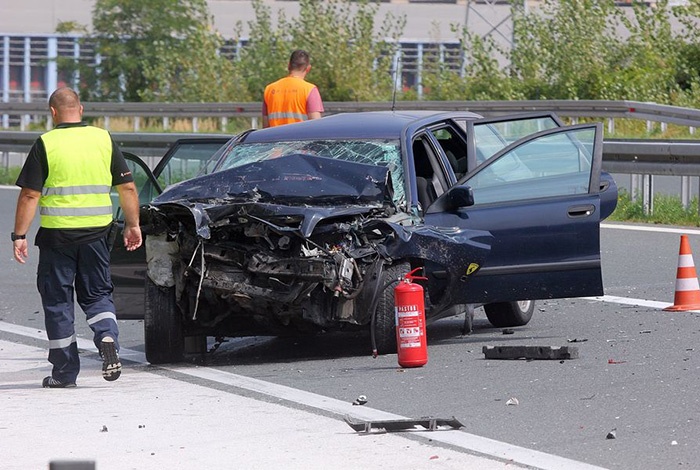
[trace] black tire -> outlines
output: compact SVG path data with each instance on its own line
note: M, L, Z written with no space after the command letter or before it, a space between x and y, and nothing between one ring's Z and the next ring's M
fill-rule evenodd
M375 328L375 341L378 354L391 354L397 352L396 329L395 306L394 289L397 283L395 282L387 286L379 295L376 309ZM387 285L389 281L398 279L408 273L411 269L409 263L399 263L384 268L379 286L380 289Z
M144 325L145 349L146 359L152 364L174 363L182 361L184 354L184 337L182 320L175 299L175 287L166 288L158 286L146 277L145 300Z
M495 327L513 327L526 325L531 319L534 312L535 301L531 300L523 301L503 302L488 304L484 305L484 309L489 322Z

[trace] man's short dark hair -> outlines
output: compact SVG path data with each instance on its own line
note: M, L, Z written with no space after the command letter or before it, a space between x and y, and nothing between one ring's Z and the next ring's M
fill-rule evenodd
M289 70L301 71L305 70L310 64L310 58L308 53L304 50L299 49L292 52L289 62Z

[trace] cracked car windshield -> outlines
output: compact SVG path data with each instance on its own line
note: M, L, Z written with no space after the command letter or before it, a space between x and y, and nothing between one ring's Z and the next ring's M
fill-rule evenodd
M343 160L353 162L385 166L389 168L391 175L394 194L394 202L398 205L403 205L405 201L404 178L398 141L392 140L359 140L347 141L325 140L316 140L312 141L300 141L261 143L243 143L233 146L221 161L216 171L224 170L262 161L274 159L295 154L302 154Z

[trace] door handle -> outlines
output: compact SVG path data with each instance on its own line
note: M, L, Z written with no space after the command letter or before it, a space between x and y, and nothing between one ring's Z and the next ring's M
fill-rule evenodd
M568 208L567 213L569 217L574 218L588 217L595 212L595 206L591 204L585 205L572 206Z

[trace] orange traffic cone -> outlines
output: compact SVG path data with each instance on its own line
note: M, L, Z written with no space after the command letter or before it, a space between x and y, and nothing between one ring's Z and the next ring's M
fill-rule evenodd
M687 235L681 235L681 239L675 289L674 305L668 307L663 310L667 311L677 311L700 310L700 288L691 250Z

